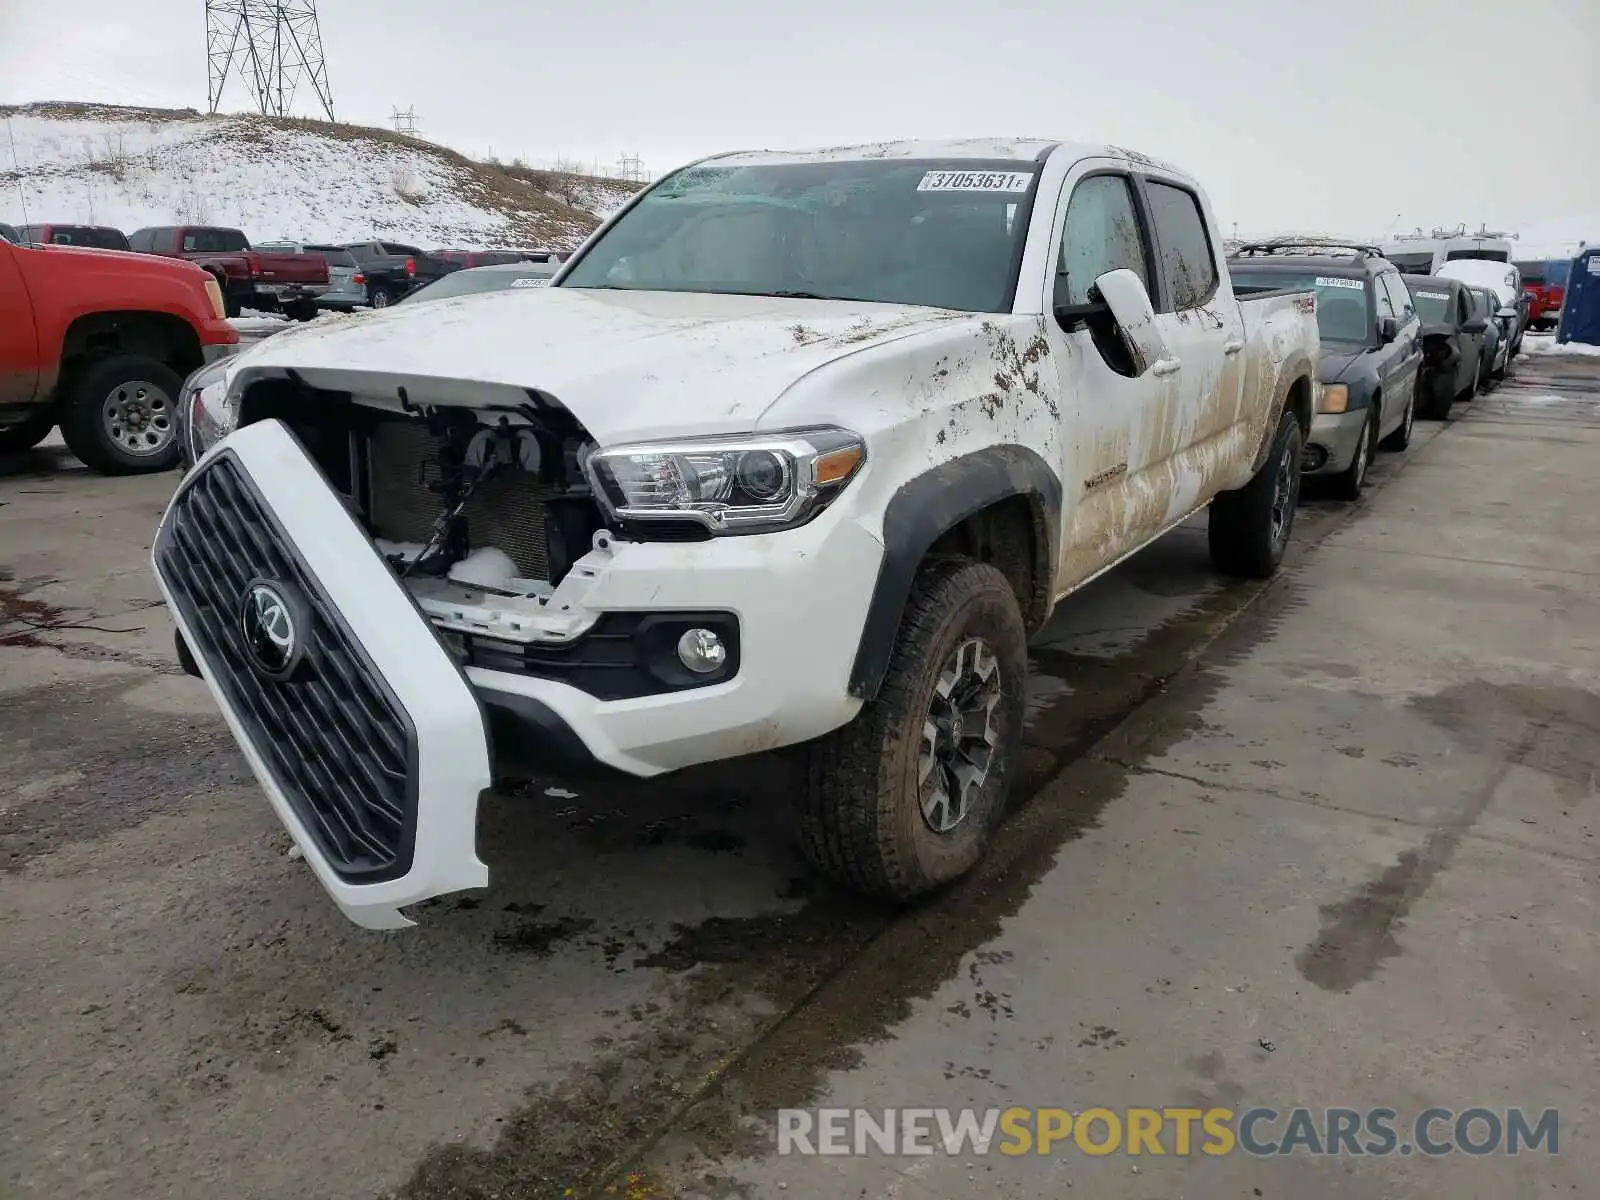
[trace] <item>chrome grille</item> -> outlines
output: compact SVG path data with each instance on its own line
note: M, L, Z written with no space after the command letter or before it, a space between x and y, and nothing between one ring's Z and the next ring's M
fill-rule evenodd
M439 493L429 489L441 474L436 460L438 440L422 422L399 420L380 423L369 438L369 515L375 535L389 541L423 543L429 539L443 502ZM550 577L545 504L558 490L538 483L525 473L508 473L489 480L477 490L464 511L471 548L496 547L509 555L523 578L546 580Z

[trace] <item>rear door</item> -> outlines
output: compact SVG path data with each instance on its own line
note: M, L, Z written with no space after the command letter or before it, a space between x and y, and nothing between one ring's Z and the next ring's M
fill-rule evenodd
M1135 465L1147 458L1138 441L1155 417L1160 393L1177 385L1148 371L1136 377L1125 347L1109 327L1093 327L1083 319L1061 323L1052 318L1046 324L1065 404L1072 410L1061 414L1067 434L1060 471L1064 487L1064 551L1056 583L1060 595L1136 546L1135 498L1139 484ZM1113 269L1128 268L1140 276L1153 297L1158 291L1148 230L1131 174L1087 161L1072 168L1058 200L1052 256L1055 267L1043 301L1047 313L1059 305L1087 304L1095 279Z
M1227 468L1213 451L1239 419L1244 339L1243 317L1224 276L1200 194L1174 181L1148 176L1142 179L1157 257L1160 287L1154 298L1158 323L1168 349L1168 360L1152 369L1152 374L1166 373L1153 422L1144 441L1146 458L1141 466L1154 496L1166 495L1166 504L1154 503L1145 511L1141 534L1151 538L1213 491L1219 470Z

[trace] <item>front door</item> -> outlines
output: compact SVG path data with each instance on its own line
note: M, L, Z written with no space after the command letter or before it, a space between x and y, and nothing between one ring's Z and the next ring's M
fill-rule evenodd
M1046 321L1061 385L1063 426L1071 432L1063 447L1063 552L1056 582L1057 595L1065 593L1137 545L1139 521L1134 500L1134 479L1150 454L1149 432L1166 395L1177 387L1172 375L1151 370L1135 378L1130 358L1115 333L1080 320L1063 323L1052 318ZM1095 279L1118 267L1132 269L1155 295L1148 234L1129 174L1092 166L1076 168L1064 188L1056 225L1055 271L1050 294L1043 298L1048 313L1058 305L1088 304Z
M1393 317L1397 324L1397 335L1391 343L1380 347L1377 368L1382 388L1379 437L1386 436L1402 424L1407 405L1415 403L1415 391L1422 360L1421 323L1408 289L1398 272L1386 271L1379 274L1374 282L1377 315L1380 327L1386 317Z
M6 314L0 321L0 408L23 405L34 399L39 377L39 356L32 303L17 261L20 255L40 252L17 248L0 237L0 313Z

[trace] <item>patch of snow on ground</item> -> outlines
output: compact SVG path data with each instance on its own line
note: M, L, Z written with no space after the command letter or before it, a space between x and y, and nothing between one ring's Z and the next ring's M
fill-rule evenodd
M1575 342L1558 343L1551 341L1542 345L1528 346L1525 339L1524 350L1531 354L1558 356L1577 356L1600 357L1600 345Z
M524 243L506 212L473 200L487 196L483 175L441 149L350 126L286 127L251 116L187 117L111 109L69 115L26 108L5 110L10 139L1 158L9 178L0 189L0 219L16 225L46 222L110 225L129 233L145 226L172 224L218 225L242 229L252 241L348 242L379 237L424 246L484 247ZM530 211L528 221L545 221L550 246L576 246L593 225L587 213L540 216ZM608 180L582 187L609 212L622 203Z

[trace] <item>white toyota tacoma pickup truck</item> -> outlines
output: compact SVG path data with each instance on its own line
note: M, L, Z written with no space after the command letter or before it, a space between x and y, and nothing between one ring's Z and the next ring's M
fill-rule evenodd
M972 867L1001 817L1022 741L1027 639L1064 597L1208 504L1211 554L1223 572L1264 577L1280 563L1295 514L1302 442L1317 400L1317 326L1310 292L1235 300L1210 206L1194 180L1139 153L1067 143L987 140L731 154L700 161L657 182L594 234L546 289L481 294L324 322L276 336L191 378L179 407L190 468L162 521L152 554L188 670L204 677L275 810L336 902L356 922L376 929L408 924L403 905L488 882L475 840L478 800L497 777L599 764L636 776L802 743L808 782L798 801L806 850L821 870L868 894L909 899Z

